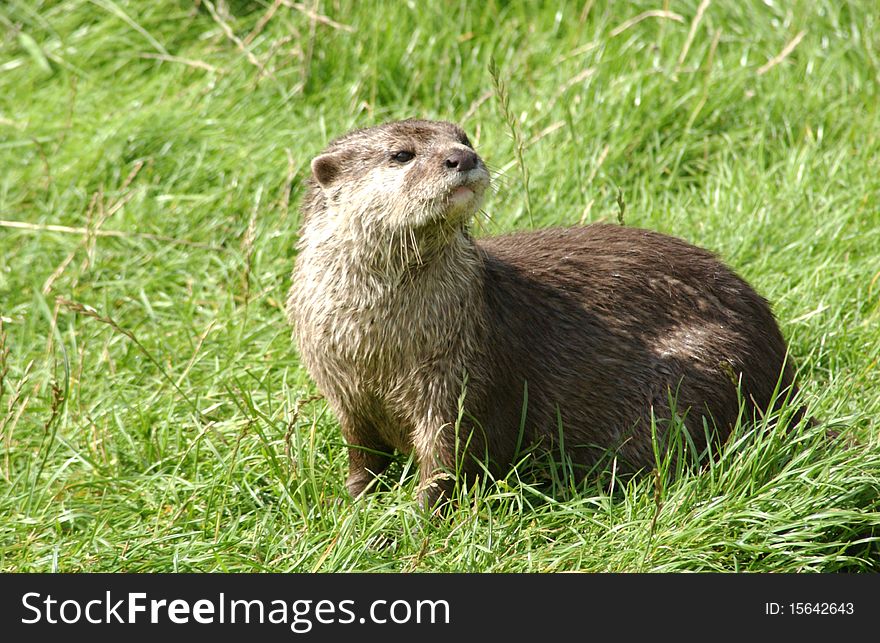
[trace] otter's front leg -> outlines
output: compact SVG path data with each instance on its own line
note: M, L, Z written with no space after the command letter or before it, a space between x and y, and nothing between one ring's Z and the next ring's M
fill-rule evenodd
M361 495L369 484L386 469L390 461L388 453L378 453L370 448L363 445L353 445L349 442L348 450L349 460L349 472L346 482L346 487L353 498Z
M486 444L480 428L467 421L457 423L454 419L444 423L424 423L419 428L415 447L418 458L420 475L419 494L421 505L427 509L432 509L451 497L457 480L466 480L469 485L483 472L487 462Z
M357 497L362 494L369 484L388 467L393 449L382 440L370 419L344 412L337 412L343 436L348 446L349 471L346 481L346 486L352 497Z

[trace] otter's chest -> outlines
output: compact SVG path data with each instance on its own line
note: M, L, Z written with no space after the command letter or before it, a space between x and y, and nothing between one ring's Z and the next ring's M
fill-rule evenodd
M395 283L350 278L311 284L301 282L292 289L290 307L302 353L317 366L321 360L329 360L366 379L394 379L407 376L421 365L452 353L463 333L467 315L463 314L466 298L428 288L417 280L401 280Z

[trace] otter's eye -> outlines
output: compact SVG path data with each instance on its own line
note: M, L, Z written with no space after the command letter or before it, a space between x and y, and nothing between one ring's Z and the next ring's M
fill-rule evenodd
M415 155L413 152L407 151L399 151L392 154L391 158L396 162L401 163L406 163L413 159Z
M467 135L462 135L462 136L459 141L462 144L472 149L473 149L473 147Z

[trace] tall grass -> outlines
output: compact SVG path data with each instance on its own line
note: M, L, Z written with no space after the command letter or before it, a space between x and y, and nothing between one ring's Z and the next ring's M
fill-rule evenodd
M874 2L647 1L566 3L318 2L316 10L285 1L11 0L0 12L0 569L25 571L360 570L481 571L878 571L880 361L880 36ZM412 461L396 461L381 492L354 503L344 493L345 452L336 422L298 362L282 312L298 227L297 206L311 158L334 136L354 127L409 115L461 122L497 177L484 232L615 219L625 211L626 224L661 230L713 249L771 301L799 368L804 400L824 426L793 433L739 431L712 463L674 473L661 453L656 473L628 480L603 476L575 489L555 470L522 466L505 479L459 490L461 502L442 520L426 520L415 497ZM827 445L826 426L859 440Z

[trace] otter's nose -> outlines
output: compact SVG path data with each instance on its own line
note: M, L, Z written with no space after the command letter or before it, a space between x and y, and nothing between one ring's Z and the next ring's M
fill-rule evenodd
M449 154L445 161L445 166L450 169L455 169L459 172L466 172L477 166L478 156L474 151L466 148L457 148Z

